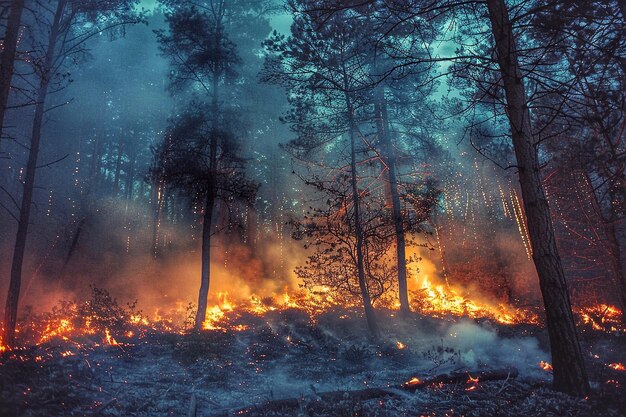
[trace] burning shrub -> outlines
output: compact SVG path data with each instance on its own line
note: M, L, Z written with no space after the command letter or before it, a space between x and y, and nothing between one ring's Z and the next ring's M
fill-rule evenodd
M26 324L20 327L20 336L23 344L38 344L55 340L75 340L85 338L93 339L95 335L101 342L112 345L118 344L118 340L127 339L132 337L139 332L144 332L149 322L136 307L136 302L129 304L125 307L120 306L107 290L93 287L91 299L82 303L64 300L55 305L50 312L39 314L32 314L32 308L27 309L27 314L19 321Z

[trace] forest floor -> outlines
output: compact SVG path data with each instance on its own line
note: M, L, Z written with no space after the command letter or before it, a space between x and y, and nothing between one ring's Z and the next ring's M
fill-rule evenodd
M246 329L185 334L155 332L116 346L103 345L102 340L58 341L3 353L0 357L0 417L55 416L326 416L430 416L626 416L626 372L607 366L612 363L626 363L626 333L607 333L584 329L581 339L594 391L589 398L579 399L550 390L550 373L539 366L539 361L548 361L545 330L533 325L501 326L490 322L465 319L439 319L417 316L402 320L387 312L381 319L385 332L385 342L372 343L366 336L362 318L352 311L331 311L311 321L302 311L287 310L263 315L242 317ZM396 388L413 377L423 378L452 371L483 371L513 366L519 370L519 377L473 384L457 383L433 385L411 393ZM366 388L384 388L385 394L367 398L351 395ZM340 393L329 402L324 392Z

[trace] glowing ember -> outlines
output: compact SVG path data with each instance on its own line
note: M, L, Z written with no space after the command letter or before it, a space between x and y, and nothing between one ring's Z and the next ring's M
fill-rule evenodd
M417 377L413 377L408 381L403 384L403 385L408 387L421 384L423 382Z
M624 364L620 363L612 363L607 366L615 370L620 371L626 371L626 367Z
M479 378L475 378L468 374L468 378L469 377L467 382L468 384L472 383L475 384L479 382Z
M553 370L553 368L551 364L547 362L543 361L540 361L539 365L544 371L548 371L548 372Z
M396 344L397 348L401 350L406 348L406 345L403 343L399 341L397 341Z

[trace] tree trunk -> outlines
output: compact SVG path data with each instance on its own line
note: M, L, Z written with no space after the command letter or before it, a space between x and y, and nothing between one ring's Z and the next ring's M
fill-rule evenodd
M50 29L49 42L47 49L43 68L37 93L37 103L35 108L30 149L25 175L20 212L12 263L9 289L5 308L4 329L4 343L12 347L15 341L15 332L23 266L33 195L36 169L41 137L42 124L45 111L45 104L51 75L57 40L59 34L60 22L65 8L66 0L59 0L53 21Z
M622 314L622 320L626 320L626 278L624 273L623 262L621 255L620 243L617 234L615 222L609 221L604 221L605 234L607 241L607 248L609 255L612 270L614 277L616 289L618 293L618 301L624 314Z
M132 146L129 156L129 161L128 168L126 171L126 181L125 188L126 198L128 201L132 200L133 194L135 175L137 155L137 150Z
M356 243L357 266L358 280L364 307L365 314L369 332L373 338L379 339L381 335L370 296L365 274L364 257L363 249L364 245L364 240L360 215L360 197L358 192L355 135L356 127L354 121L353 111L350 104L348 104L348 115L350 126L350 132L351 160L350 164L351 170L351 177L352 199L354 210L354 220ZM349 97L346 102L350 103Z
M153 200L155 204L154 209L154 222L153 226L152 247L152 255L153 259L157 259L159 257L160 253L159 237L162 214L163 205L165 197L165 189L164 182L161 178L157 183L152 185Z
M14 68L15 58L19 37L19 32L24 5L24 0L13 0L10 9L8 17L2 52L0 58L0 137L1 139L3 129L5 112L8 104L8 100Z
M523 78L518 63L515 40L504 0L486 0L501 74L507 102L506 108L511 130L523 200L532 250L532 256L538 273L546 314L546 320L550 340L554 379L553 383L556 390L576 395L586 395L589 391L589 384L572 314L570 299L561 262L556 245L551 217L540 174L537 143L532 134L532 128Z
M389 130L389 126L386 105L382 88L378 88L378 96L375 102L376 124L384 162L387 170L387 176L392 206L392 218L394 225L396 241L396 254L400 308L401 314L407 315L410 311L408 295L406 260L406 243L402 212L401 202L398 189L397 168L395 153Z
M120 142L118 142L117 150L117 154L115 167L114 180L114 191L116 196L119 196L120 186L120 178L121 172L122 160L124 145L120 137Z
M593 186L588 172L583 172L585 185L588 187L588 191L594 211L596 212L602 228L602 232L605 238L605 246L609 261L610 266L609 271L612 283L617 294L617 300L622 311L626 313L626 279L624 272L620 243L617 233L616 220L618 216L614 212L613 207L610 205L610 214L608 219L604 214L596 191ZM626 314L622 314L622 321L626 320Z
M216 190L217 161L218 139L219 131L218 127L220 115L219 114L219 74L214 74L212 82L213 86L212 97L212 124L209 148L209 175L207 189L205 209L203 219L202 246L201 286L199 291L198 306L195 322L195 329L200 330L206 318L207 304L210 279L210 275L211 249L210 251L213 215L217 195Z
M195 326L197 330L201 330L206 317L207 305L210 280L211 243L213 214L215 203L214 193L212 189L208 191L204 210L202 234L201 265L201 285L199 290L198 305L195 322Z

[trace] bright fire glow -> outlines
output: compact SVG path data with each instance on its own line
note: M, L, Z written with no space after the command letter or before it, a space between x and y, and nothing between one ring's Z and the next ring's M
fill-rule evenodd
M548 372L553 370L553 368L551 364L547 362L543 361L540 361L539 365L544 371L548 371Z
M435 284L426 276L424 276L420 290L417 295L413 300L417 311L430 316L439 317L445 317L449 315L458 316L467 316L473 318L491 318L503 324L528 323L538 323L538 318L534 313L501 304L496 306L483 302L471 300L462 296L455 290L440 284Z
M626 371L626 367L624 364L620 363L612 363L607 366L615 370L622 371Z

